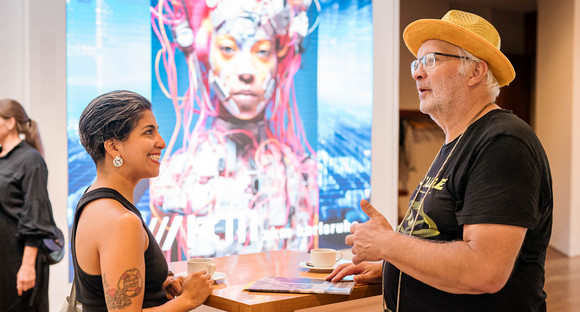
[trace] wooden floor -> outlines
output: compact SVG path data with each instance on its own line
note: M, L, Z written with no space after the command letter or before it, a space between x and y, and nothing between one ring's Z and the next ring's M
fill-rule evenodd
M545 290L547 294L547 302L548 312L565 312L580 311L580 256L570 258L549 247L547 254L546 265L546 277Z

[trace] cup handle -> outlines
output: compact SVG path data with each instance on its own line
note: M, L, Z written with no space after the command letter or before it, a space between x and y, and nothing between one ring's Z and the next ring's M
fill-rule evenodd
M208 271L207 273L211 276L213 276L214 272L215 274L216 269L216 265L213 263L212 263L208 264L209 273Z
M341 260L343 256L342 252L338 251L337 250L336 257L336 261L337 261Z

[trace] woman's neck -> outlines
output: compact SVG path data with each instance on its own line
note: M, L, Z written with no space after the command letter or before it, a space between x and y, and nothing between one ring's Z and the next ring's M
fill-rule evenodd
M0 153L0 157L4 157L5 156L16 146L22 141L18 135L10 134L5 139L0 142L0 144L2 147L2 149Z
M95 181L88 190L93 190L99 188L110 188L115 190L132 203L133 203L133 198L134 190L137 184L130 181L121 175L114 173L108 172L110 173L103 172L103 170L97 170L97 177Z

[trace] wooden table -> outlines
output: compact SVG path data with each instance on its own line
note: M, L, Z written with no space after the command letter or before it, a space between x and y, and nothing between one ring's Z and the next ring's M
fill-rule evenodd
M203 304L227 311L274 311L278 312L289 311L373 296L381 295L381 284L357 284L350 295L299 294L281 293L250 292L245 290L249 284L263 277L303 277L324 279L329 273L312 273L307 269L299 267L299 263L310 259L309 253L280 250L253 254L239 255L215 258L217 272L227 273L227 277L221 284L216 284L212 294L208 298ZM186 261L169 263L169 269L176 273L187 272L187 266Z

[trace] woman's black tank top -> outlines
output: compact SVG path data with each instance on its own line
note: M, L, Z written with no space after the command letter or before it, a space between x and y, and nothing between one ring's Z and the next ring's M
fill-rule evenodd
M143 308L155 307L164 304L167 300L166 294L162 286L168 275L168 266L161 250L154 237L146 225L138 209L130 202L114 189L106 188L100 188L85 193L80 200L76 209L71 239L71 251L75 273L77 298L78 301L83 304L83 308L85 312L99 311L107 311L102 279L102 275L91 275L84 272L79 266L77 262L75 246L76 238L76 228L84 207L89 203L100 198L110 198L116 200L122 204L125 208L134 213L141 219L143 226L149 237L149 244L144 254L145 260L145 274L144 297Z

